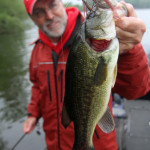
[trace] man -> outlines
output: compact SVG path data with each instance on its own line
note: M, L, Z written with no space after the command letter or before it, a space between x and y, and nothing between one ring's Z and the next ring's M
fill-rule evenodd
M31 101L28 107L28 117L23 126L23 131L26 133L30 133L34 128L39 118L42 117L44 121L43 126L46 136L47 150L72 150L74 139L74 132L73 123L71 123L65 130L61 123L61 114L63 103L65 80L65 71L66 63L69 51L74 35L79 28L83 20L83 18L77 8L69 8L65 9L61 0L24 0L24 2L27 12L36 25L39 27L39 38L36 42L32 54L30 62L30 78L33 84ZM117 37L119 38L120 46L120 54L118 62L118 71L116 83L113 91L129 99L134 99L143 95L149 90L149 70L147 57L140 43L140 42L145 31L145 26L143 22L137 18L132 5L122 2L129 10L129 17L123 17L120 21L116 23ZM95 150L117 150L116 135L115 130L109 134L103 133L97 125L96 127L96 131L93 136L93 141ZM110 97L109 106L112 107L112 97Z

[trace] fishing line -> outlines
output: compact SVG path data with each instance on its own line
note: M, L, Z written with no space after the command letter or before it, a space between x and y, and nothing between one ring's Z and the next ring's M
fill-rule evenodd
M83 4L84 17L86 16L86 8L83 0L82 0Z
M11 150L14 150L19 143L23 140L26 135L26 133L24 133L19 139L16 143Z
M63 58L63 62L65 62L64 55L64 49L62 39L62 34L61 36L61 42L62 52Z
M25 132L19 139L16 143L11 150L15 150L15 149L20 142L24 139L27 134ZM63 59L63 63L65 61L64 58L64 54L63 49L64 51L62 41L62 34L61 37L61 41L62 47ZM66 5L65 6L65 7L69 7L68 6L70 2L68 1ZM39 129L37 132L38 135L40 135Z
M63 61L64 62L65 62L64 55L64 49L63 44L62 40L63 42L62 36L61 34L61 40L60 38L61 42L62 51L63 59L62 57ZM70 0L66 2L64 6L66 7L64 8L68 7L71 2L71 0Z
M61 42L62 52L63 59L62 57L63 60L61 61L65 62L64 55L64 49L62 39L62 34L61 36L61 40L60 38ZM70 3L70 1L68 1L65 5L65 7L68 7Z

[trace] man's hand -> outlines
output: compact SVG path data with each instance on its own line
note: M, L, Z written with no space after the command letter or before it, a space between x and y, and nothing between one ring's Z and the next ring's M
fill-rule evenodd
M28 134L31 133L32 130L34 129L37 122L37 118L35 117L28 117L28 119L24 122L23 127L23 132Z
M120 2L127 7L128 11L128 17L122 17L118 20L120 21L116 21L116 27L117 37L119 40L120 47L119 54L123 54L127 52L131 49L137 44L141 42L143 35L146 30L146 27L143 21L137 18L137 16L134 9L132 5L124 2Z

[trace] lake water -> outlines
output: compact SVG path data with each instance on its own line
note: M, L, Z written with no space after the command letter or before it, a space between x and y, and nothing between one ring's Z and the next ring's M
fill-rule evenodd
M38 35L37 33L37 29L34 25L33 27L27 30L23 33L19 33L11 35L0 35L0 150L10 150L20 137L23 135L22 128L23 121L25 120L27 112L26 111L27 104L30 98L30 91L31 85L29 81L28 67L31 51L33 46L28 45L32 42L35 41ZM41 134L39 137L36 133L36 129L31 135L27 135L19 145L14 150L45 150L44 134L40 128ZM150 9L136 10L138 17L142 19L146 23L147 30L142 41L143 46L147 54L150 54Z

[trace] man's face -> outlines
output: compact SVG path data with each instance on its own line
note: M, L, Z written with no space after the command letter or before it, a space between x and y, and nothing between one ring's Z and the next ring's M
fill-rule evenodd
M33 12L31 16L32 19L35 23L48 37L53 38L58 38L64 33L67 23L67 16L63 3L62 4L61 0L38 0L35 4L33 10Z

